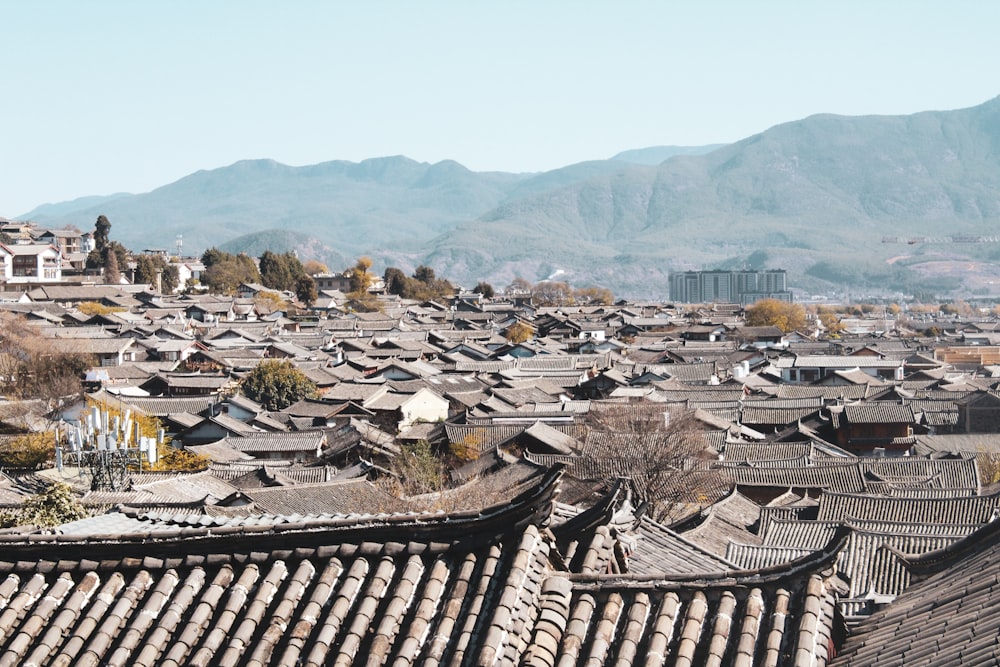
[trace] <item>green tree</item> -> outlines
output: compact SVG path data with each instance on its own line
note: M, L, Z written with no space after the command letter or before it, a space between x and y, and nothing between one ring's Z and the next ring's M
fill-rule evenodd
M290 253L277 254L266 250L259 258L259 268L262 284L266 287L283 291L293 291L297 280L307 274L302 264L294 254Z
M265 360L244 377L241 383L241 389L246 396L259 403L269 411L281 410L304 398L312 396L316 393L316 385L299 369L288 360Z
M213 247L206 250L201 257L202 264L207 268L209 268L222 261L232 258L232 255Z
M95 231L93 236L96 250L101 253L108 245L110 241L110 234L111 224L107 217L100 214L95 223Z
M413 278L428 285L432 284L436 279L436 275L434 269L425 265L420 265L414 270Z
M44 491L29 498L18 510L0 512L0 526L7 527L31 525L41 527L51 527L78 520L89 516L87 510L79 501L73 493L71 487L62 483L55 483Z
M245 254L234 255L212 248L203 253L202 261L206 268L202 275L202 282L211 292L223 294L232 294L242 283L261 283L261 276L254 260Z
M176 265L167 261L162 255L144 253L136 257L135 283L146 283L156 286L158 274L163 293L173 293L179 285L179 273Z
M315 282L311 276L304 275L299 277L296 281L294 288L297 299L308 307L312 306L318 298L318 294Z
M387 267L384 273L383 279L387 293L401 296L405 294L407 287L408 278L403 271L395 267Z

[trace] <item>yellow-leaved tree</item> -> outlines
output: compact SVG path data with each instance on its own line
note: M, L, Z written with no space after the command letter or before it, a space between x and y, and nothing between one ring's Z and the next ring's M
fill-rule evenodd
M745 313L746 321L749 326L776 326L785 333L803 328L806 324L805 309L800 305L786 302L775 299L763 299L746 308Z

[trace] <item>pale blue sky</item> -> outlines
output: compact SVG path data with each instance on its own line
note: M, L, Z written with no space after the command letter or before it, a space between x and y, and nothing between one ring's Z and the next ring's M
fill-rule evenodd
M823 112L853 115L898 114L973 106L999 95L1000 1L852 1L727 2L443 1L372 2L126 1L0 2L0 119L0 214L12 218L40 204L88 195L148 191L200 169L216 168L246 158L270 158L293 165L401 154L427 163L452 158L474 170L541 171L651 145L699 145L734 141L784 122Z

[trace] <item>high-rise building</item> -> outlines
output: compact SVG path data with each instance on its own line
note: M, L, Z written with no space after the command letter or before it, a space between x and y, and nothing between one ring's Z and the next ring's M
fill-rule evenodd
M763 299L770 298L788 302L792 302L792 294L787 289L787 273L783 268L763 271L749 270L727 271L720 270L710 271L691 271L674 273L670 277L670 299L675 302L688 303L706 303L717 302L738 303L748 305Z

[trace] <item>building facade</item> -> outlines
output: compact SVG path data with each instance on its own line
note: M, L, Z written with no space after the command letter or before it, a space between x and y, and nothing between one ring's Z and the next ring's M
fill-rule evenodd
M675 302L688 303L708 303L715 302L738 303L745 306L769 298L789 302L793 301L791 293L787 288L787 272L782 269L760 271L752 270L726 271L722 270L708 271L691 271L675 273L670 276L670 299Z

